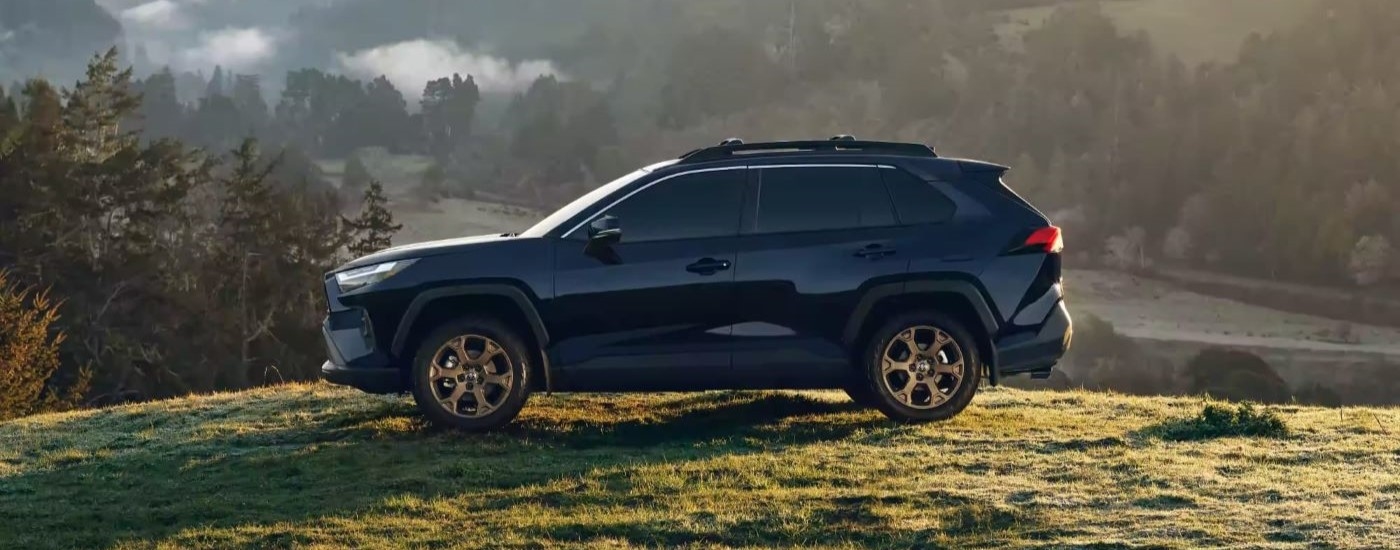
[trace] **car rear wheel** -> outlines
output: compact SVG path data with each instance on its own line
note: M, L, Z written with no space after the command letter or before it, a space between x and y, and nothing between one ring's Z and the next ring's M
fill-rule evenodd
M954 319L936 312L930 311L901 315L889 321L876 331L867 348L865 370L868 389L874 398L874 405L891 419L902 422L925 422L946 420L958 414L970 403L981 381L982 368L975 341L969 331Z
M420 344L412 368L412 393L419 408L432 423L439 426L467 431L483 431L498 428L513 420L525 404L529 393L529 349L512 330L495 320L482 318L464 318L444 324L431 332Z

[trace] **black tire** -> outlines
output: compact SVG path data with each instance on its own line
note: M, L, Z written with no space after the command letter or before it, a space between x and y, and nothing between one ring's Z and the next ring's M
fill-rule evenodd
M419 345L409 374L413 397L420 410L435 426L473 432L497 429L511 422L525 405L529 395L532 352L523 339L506 325L494 319L482 317L466 317L447 322L435 328ZM464 337L468 364L453 363L456 354L450 343ZM491 356L481 365L469 364L483 357L488 342L495 342L500 352ZM478 413L480 406L474 395L485 396L490 411ZM449 405L443 404L439 399L445 393L459 396ZM434 360L453 366L449 369L433 370ZM470 370L478 369L476 378L464 381ZM481 389L482 393L468 396L465 388ZM509 387L504 387L500 381L509 372ZM440 380L432 380L435 372L441 376ZM494 377L493 381L483 381L487 375ZM481 346L473 359L472 350ZM464 388L458 392L457 384L463 384ZM461 369L460 373L454 376L455 369Z
M968 329L952 317L933 311L920 311L895 316L882 324L874 333L867 344L862 367L866 386L877 409L896 422L911 423L942 421L952 418L968 406L980 385L983 369L976 340ZM932 361L919 367L935 374L918 375L910 371L893 370L886 374L885 357L887 351L910 350L904 342L893 348L892 341L915 327L932 328L935 338L940 330L957 348L931 347L943 359L927 358ZM957 385L953 387L953 374L937 372L939 368L954 370L954 350L962 362ZM915 388L904 392L904 401L895 396L902 394L892 389L888 379L902 380L901 387ZM915 331L915 339L924 338L927 331ZM911 386L907 383L915 376L927 376L917 379ZM921 348L919 352L908 351L911 355L928 351ZM920 341L915 346L925 345ZM911 363L920 363L911 358Z

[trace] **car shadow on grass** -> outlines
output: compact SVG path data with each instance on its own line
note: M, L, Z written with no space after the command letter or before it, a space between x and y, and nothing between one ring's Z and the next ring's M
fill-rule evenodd
M106 547L121 543L143 544L175 537L183 544L260 544L256 541L218 541L217 536L253 526L298 525L322 517L356 517L383 508L385 501L408 498L423 501L445 498L483 497L499 506L510 506L509 493L532 487L558 487L561 482L594 476L606 483L616 483L617 472L655 465L670 465L842 440L861 432L898 429L878 415L850 404L793 393L717 392L651 401L609 416L587 409L607 400L558 397L536 400L518 422L503 432L475 435L432 430L403 400L378 399L341 412L320 414L316 408L335 406L334 399L292 401L292 420L262 423L245 419L230 420L228 411L209 409L181 411L175 419L148 410L106 420L114 423L99 438L55 439L57 443L31 451L57 455L0 480L0 525L24 527L0 530L0 547ZM142 438L128 434L125 423L167 430L168 437ZM47 427L51 430L79 429L69 422L93 422L91 416ZM241 406L277 407L272 399ZM588 505L563 497L562 506ZM539 498L555 489L533 493Z

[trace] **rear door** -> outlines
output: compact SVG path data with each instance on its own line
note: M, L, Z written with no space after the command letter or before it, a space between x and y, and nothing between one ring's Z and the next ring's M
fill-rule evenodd
M735 376L749 387L828 387L842 382L849 373L849 360L842 342L844 326L867 287L900 280L908 268L908 249L913 229L899 225L891 199L882 182L879 167L872 165L810 165L750 166L750 199L737 247L735 282L738 288L737 321L733 328Z

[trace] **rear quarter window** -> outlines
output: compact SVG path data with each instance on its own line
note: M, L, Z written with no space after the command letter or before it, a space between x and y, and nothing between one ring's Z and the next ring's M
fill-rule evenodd
M931 184L901 169L880 169L883 180L893 201L900 223L908 225L942 223L951 219L956 211L956 204Z

